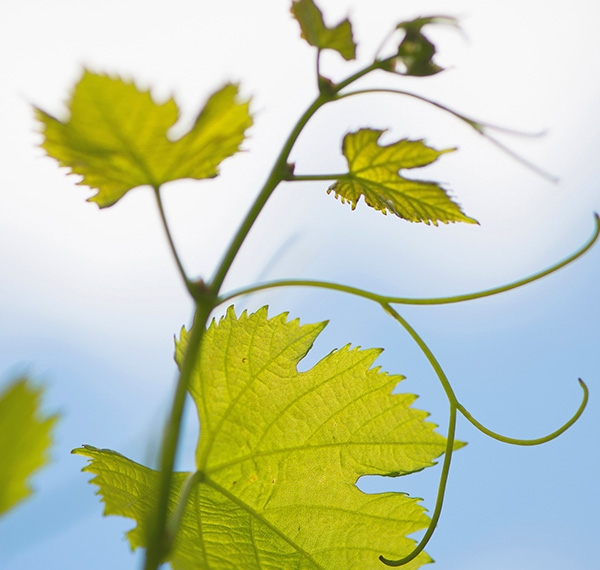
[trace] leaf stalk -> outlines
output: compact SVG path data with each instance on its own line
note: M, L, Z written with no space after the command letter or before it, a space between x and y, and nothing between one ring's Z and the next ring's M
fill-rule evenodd
M196 297L196 290L186 273L175 246L171 231L165 215L163 204L160 192L160 185L153 187L161 220L170 248L172 254L177 266L179 272L190 295L194 298Z

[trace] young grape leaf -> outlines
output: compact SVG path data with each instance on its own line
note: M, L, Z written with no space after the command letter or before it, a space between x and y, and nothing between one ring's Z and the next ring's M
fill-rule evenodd
M397 61L404 68L402 72L404 75L419 76L428 76L436 74L444 70L443 68L433 62L433 58L436 52L436 46L422 33L422 29L425 25L432 24L444 24L459 27L456 18L441 16L433 16L420 18L398 24L397 29L402 29L406 33L398 48Z
M217 176L219 163L239 150L245 132L252 124L247 102L238 102L238 86L229 83L213 94L198 115L191 130L177 140L169 139L168 132L179 117L178 107L172 98L160 104L154 102L149 91L141 91L131 82L86 71L76 86L69 104L70 117L64 122L36 108L37 119L41 122L45 139L41 146L63 166L70 168L72 173L81 175L83 184L99 191L88 200L97 203L101 208L113 205L131 189L143 185L157 187L169 181L185 178L203 179Z
M48 451L52 441L51 430L56 420L56 416L43 418L39 410L42 390L33 386L29 380L22 378L11 383L0 395L0 514L2 514L30 495L32 491L28 482L32 474L48 462Z
M409 221L430 224L457 222L477 223L475 220L465 215L460 208L447 194L438 183L408 179L399 175L399 169L420 167L432 163L441 155L455 149L436 150L419 141L404 139L388 145L380 145L378 141L384 131L371 129L361 129L356 132L347 134L343 141L343 152L348 162L349 172L328 188L328 193L334 192L336 198L341 198L342 203L349 202L355 208L362 195L366 204L385 214L389 212Z
M396 477L428 468L445 449L445 438L434 432L435 425L426 421L428 414L410 407L417 396L391 393L402 377L389 375L372 366L381 351L344 348L334 351L304 373L297 370L298 362L306 355L326 323L300 326L297 320L287 321L287 313L268 319L266 307L256 313L237 317L231 307L219 323L212 322L206 334L190 387L201 425L191 492L169 560L175 569L314 570L381 569L380 554L395 560L411 552L415 542L406 536L427 526L429 520L418 500L401 493L363 494L354 483L366 474ZM116 514L134 519L138 525L127 534L133 548L146 545L147 519L156 504L158 473L109 450L101 450L87 446L73 451L92 460L83 470L91 472L105 503L105 514ZM178 473L174 477L171 512L182 485L190 474ZM175 355L180 366L185 355L189 334L183 330ZM423 552L405 568L415 569L432 560Z
M312 0L294 0L292 3L291 12L300 25L301 29L301 37L306 40L309 44L320 49L331 49L337 51L347 61L355 59L356 55L356 45L353 39L351 22L346 19L333 28L327 27L324 22L322 13Z

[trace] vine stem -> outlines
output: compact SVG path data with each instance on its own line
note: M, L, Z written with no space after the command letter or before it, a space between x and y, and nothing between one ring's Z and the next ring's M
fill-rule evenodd
M455 442L457 409L459 404L448 379L441 366L428 346L412 326L393 308L388 304L382 303L382 308L404 328L419 347L422 352L435 372L446 394L450 405L446 447L443 465L433 514L426 532L415 548L406 556L398 560L391 560L382 556L378 557L384 564L395 567L404 565L414 559L424 550L435 531L441 515Z
M144 570L156 570L168 553L176 533L176 529L171 529L171 533L165 534L165 528L167 523L168 511L171 495L171 486L178 445L186 395L190 380L199 358L199 350L205 331L205 325L215 304L206 302L198 304L195 315L188 346L185 355L174 396L170 415L163 434L160 457L160 475L156 510L154 519L149 526L147 538L147 546Z
M459 403L448 379L441 366L430 349L424 341L406 320L389 304L383 302L382 308L404 328L419 347L435 372L444 390L449 401L453 407L457 408Z
M446 106L428 98L409 91L387 88L376 88L370 89L359 90L337 95L336 100L358 95L367 94L384 93L404 95L410 97L420 100L438 108L452 115L471 126L476 132L486 138L497 147L512 158L534 172L546 179L554 183L558 182L558 178L524 158L485 131L485 129L490 129L518 136L541 136L545 133L525 133L502 127L488 124L473 120L461 114Z
M381 555L379 558L383 563L389 566L396 567L404 565L413 560L424 550L434 533L440 518L446 490L455 438L457 411L456 407L451 404L450 408L445 455L439 482L435 508L429 525L424 535L415 548L406 556L398 560L391 560Z
M507 437L497 433L487 428L473 417L471 413L460 404L457 407L458 411L472 424L483 433L491 438L504 443L521 446L535 446L543 444L557 438L570 428L580 417L583 413L587 405L589 398L589 390L581 378L578 381L583 391L583 396L582 401L578 409L572 417L568 421L555 431L543 437L531 439L523 439Z
M382 308L398 322L404 328L419 347L431 365L444 389L450 404L450 416L447 437L447 444L434 511L429 525L424 535L415 548L406 556L397 560L390 560L381 555L379 559L385 564L392 567L402 566L413 560L424 550L434 533L440 518L443 505L454 445L455 437L457 411L461 412L474 426L487 435L506 443L523 446L543 444L559 436L576 422L583 412L587 404L588 398L588 388L580 378L579 382L584 392L583 401L575 415L559 429L545 437L532 440L515 439L502 436L486 428L476 420L470 414L458 401L448 379L439 363L426 343L403 317L388 304L382 303Z
M341 82L321 91L318 96L302 115L290 133L279 154L266 181L227 249L211 281L207 284L191 281L186 274L175 246L166 218L158 186L154 187L158 208L168 241L180 274L196 306L191 334L175 391L168 421L163 434L160 452L160 473L156 511L148 523L147 547L143 570L156 570L168 555L184 512L187 499L199 475L189 478L177 499L173 515L167 516L172 503L171 488L181 429L181 424L189 383L200 356L200 349L207 323L214 308L234 296L273 287L294 285L298 286L307 285L332 289L358 295L374 301L403 326L419 346L436 372L450 403L450 417L447 440L447 445L435 509L430 525L423 538L411 554L399 561L381 560L390 566L399 566L415 558L425 547L434 531L441 512L453 448L457 411L461 411L477 428L485 430L458 402L450 384L441 367L425 343L403 318L392 308L390 303L421 304L437 304L461 301L491 295L523 285L559 269L589 249L600 233L600 219L596 217L597 226L594 238L583 250L553 267L529 278L502 287L464 296L435 299L410 299L383 296L347 286L313 281L287 281L250 287L232 294L218 297L225 279L246 238L273 192L282 181L321 180L339 178L335 175L293 176L293 165L288 163L289 155L298 137L311 118L325 104L346 97L375 90L341 94L341 90L373 71L388 68L392 58L375 61ZM483 125L472 121L438 104L428 101L466 121L482 134ZM427 100L414 94L402 92L407 95ZM587 402L587 390L583 384L584 390Z
M512 290L534 282L557 271L573 262L586 253L598 240L600 236L600 218L599 214L594 214L595 226L593 234L586 243L568 257L545 269L522 279L500 286L477 292L453 296L426 298L416 298L389 296L354 287L336 283L316 280L293 279L272 281L235 290L217 299L217 304L222 304L236 297L272 288L289 287L310 287L326 289L350 294L368 299L378 303L414 305L435 305L456 303L488 297Z
M516 130L497 125L495 125L472 119L462 114L447 106L429 98L410 91L390 88L373 88L369 89L364 89L338 94L335 99L338 100L358 95L371 94L396 94L411 97L426 103L454 116L469 125L480 133L486 128L516 136L533 137L539 137L544 135L544 132L533 133L529 133Z
M446 450L434 509L430 523L424 535L415 548L406 556L401 559L392 560L380 555L380 560L388 566L397 567L404 565L414 559L424 550L434 533L441 515L455 442L456 418L458 411L478 429L490 437L509 444L525 446L545 443L559 436L572 426L582 414L588 402L588 389L581 379L579 381L584 393L583 401L574 416L556 431L544 437L530 440L510 438L492 431L478 422L458 400L446 375L441 366L426 343L402 316L390 304L438 304L459 302L498 294L533 282L558 270L577 259L592 247L600 235L600 217L595 213L596 226L592 237L583 246L567 258L544 270L524 279L502 286L471 294L440 298L424 299L414 299L386 296L354 287L328 282L305 280L289 280L273 282L241 289L219 298L218 303L224 303L237 296L270 288L290 286L305 286L321 288L354 295L376 302L405 329L423 353L435 372L447 396L450 407Z
M332 99L320 94L299 119L285 143L262 189L234 237L219 266L209 286L211 290L218 294L225 278L230 269L233 262L248 234L265 205L275 189L281 181L286 180L291 167L287 162L290 153L300 133L318 109Z
M226 276L246 237L273 192L280 182L294 180L293 173L293 165L288 163L289 155L298 137L308 122L323 105L337 100L339 91L375 70L383 68L388 64L389 60L377 60L339 83L331 86L331 92L321 92L300 118L290 133L261 191L233 239L220 264L209 286L212 291L218 295Z
M335 86L335 92L336 94L346 87L375 70L389 68L395 57L390 57L382 60L376 59L368 66L360 70ZM336 96L336 100L340 98L340 96Z
M308 122L323 105L334 100L339 90L381 66L376 61L333 87L331 92L321 92L299 119L286 140L263 187L239 228L209 284L200 281L195 283L190 281L186 274L174 244L164 212L158 185L154 188L161 219L179 271L190 294L196 303L192 332L175 391L170 414L163 436L160 453L160 479L155 517L149 521L149 526L144 570L155 570L168 555L179 526L189 489L178 498L174 513L169 519L168 514L173 473L180 436L182 419L189 382L199 357L201 343L208 320L213 309L218 305L217 298L224 281L243 243L271 195L280 182L287 180L293 169L293 165L288 164L289 155L298 137Z
M510 286L506 286L469 295L436 299L409 299L389 297L357 288L340 284L327 282L306 280L285 280L262 284L235 291L217 299L217 305L226 303L235 297L276 287L314 287L349 294L375 302L381 306L408 331L408 324L391 308L390 304L439 304L443 302L450 303L479 298L503 292L534 280L533 277L526 280L516 282ZM579 419L586 407L589 397L589 391L585 383L579 379L583 392L582 402L573 416L564 424L553 432L540 438L528 439L513 438L496 433L483 425L452 395L451 402L456 408L471 424L489 437L508 444L523 446L533 446L546 443L558 437L568 429ZM535 275L536 280L560 268L581 256L595 241L597 237L597 231L591 241L566 260L555 265L552 270L548 269ZM445 390L451 389L450 384L446 379ZM439 377L441 370L435 369ZM419 346L424 349L419 341Z

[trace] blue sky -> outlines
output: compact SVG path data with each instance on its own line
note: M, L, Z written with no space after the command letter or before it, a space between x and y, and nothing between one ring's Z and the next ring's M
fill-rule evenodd
M138 567L122 535L133 523L101 514L101 506L71 449L84 443L115 449L141 462L152 461L174 380L173 336L189 319L191 307L169 254L150 193L140 188L106 211L84 201L91 194L41 153L31 103L57 114L84 66L133 78L160 98L174 94L183 111L182 124L189 123L206 97L227 80L239 81L244 94L253 96L256 121L244 153L226 162L217 181L173 183L164 198L186 268L194 275L209 276L256 193L289 129L314 96L314 54L299 38L298 30L282 0L202 2L5 0L0 7L0 142L2 197L0 212L0 383L24 371L46 386L48 412L61 412L51 466L35 477L36 495L0 521L0 568L10 570ZM365 63L394 22L425 14L459 16L465 36L448 29L432 32L448 71L434 78L396 82L483 121L547 135L539 138L499 137L503 142L561 180L556 185L519 164L453 118L413 101L385 96L345 101L317 115L292 152L299 173L339 172L345 165L339 151L342 135L360 127L388 128L390 138L424 138L435 147L460 147L424 172L445 184L480 226L453 225L436 228L409 224L360 206L354 212L325 194L325 183L283 185L267 206L225 285L230 289L260 280L290 277L330 279L386 293L407 296L443 296L488 288L531 274L569 255L592 235L594 211L600 211L599 164L595 153L600 141L598 7L586 0L483 3L474 0L401 2L387 0L321 0L330 24L349 14L355 24L360 62ZM488 427L515 437L540 437L567 420L580 403L579 376L591 387L590 405L582 419L561 438L539 448L515 448L491 441L462 421L457 434L470 445L455 454L441 526L428 547L440 570L518 570L589 569L597 567L599 399L600 250L595 249L571 266L545 280L505 295L458 305L399 309L432 347L467 408ZM348 343L386 348L379 362L385 370L407 376L400 389L421 395L417 403L444 430L448 411L442 390L421 354L394 322L364 301L310 290L280 290L238 301L239 309L270 304L272 314L286 311L305 322L331 320L303 366ZM427 508L433 507L439 469L402 479L361 483L371 491L384 485L422 497ZM182 453L181 468L191 468L196 427L190 418ZM324 60L324 71L339 78L355 69L330 53Z

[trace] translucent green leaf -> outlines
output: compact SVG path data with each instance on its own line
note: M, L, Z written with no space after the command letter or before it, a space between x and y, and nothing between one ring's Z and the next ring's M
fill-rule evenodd
M388 145L380 145L378 141L384 131L371 129L362 129L354 133L348 133L343 140L343 152L348 162L349 172L328 188L328 193L332 192L344 202L349 202L354 210L362 195L367 205L386 214L389 212L409 221L436 225L440 222L457 222L478 223L473 219L466 216L455 202L451 200L438 183L408 179L399 175L399 170L424 166L433 162L441 155L455 149L436 150L419 141L404 139Z
M356 45L353 39L351 22L346 19L333 28L327 27L324 22L322 13L312 0L294 0L292 3L291 11L295 19L299 22L301 29L301 37L306 40L309 44L320 49L331 49L337 51L346 60L353 60L356 56Z
M216 177L219 163L239 150L246 129L252 125L247 102L238 102L238 87L229 83L213 94L200 112L191 130L177 140L170 139L168 132L179 117L178 107L172 98L161 104L155 103L149 91L141 91L131 82L86 71L76 86L69 104L70 117L64 122L36 108L37 118L41 121L45 138L42 145L48 154L74 173L82 176L81 183L99 191L90 200L102 207L111 206L132 188L144 185L157 187L169 181L186 178L201 179Z
M53 417L43 418L39 410L42 390L33 386L27 379L23 378L10 384L0 395L0 515L30 495L32 491L28 482L32 474L48 462L48 451L52 441L51 430L57 418Z
M422 33L422 29L425 25L434 24L443 24L458 27L456 18L441 16L428 17L418 18L414 20L398 24L397 29L401 29L405 31L405 36L399 46L397 62L404 68L400 71L406 75L417 76L428 76L436 74L444 69L432 61L436 51L436 46Z
M415 542L406 536L427 526L429 520L418 500L401 493L364 494L354 485L359 477L369 474L395 477L428 468L445 449L445 439L434 431L435 425L426 421L427 413L410 408L416 396L391 393L402 377L389 375L372 366L381 350L336 349L305 373L296 369L326 324L299 325L298 321L288 321L286 313L268 320L266 308L236 317L231 307L225 318L209 326L190 388L201 426L196 455L197 468L191 494L169 559L175 569L314 570L381 569L380 554L397 559L410 552ZM99 486L107 512L135 519L138 526L127 534L133 548L145 545L146 520L156 501L157 473L110 451L86 447L74 451L93 460L84 470L96 474L92 482ZM175 355L181 364L189 336L183 330ZM431 560L424 552L405 568L416 569ZM188 474L177 473L173 489L177 495Z

